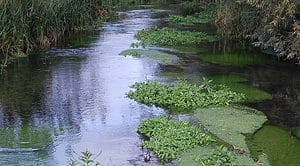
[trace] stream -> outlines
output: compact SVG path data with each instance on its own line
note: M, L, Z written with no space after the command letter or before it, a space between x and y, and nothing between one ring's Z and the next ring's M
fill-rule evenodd
M239 89L252 97L247 105L264 112L269 120L265 126L249 139L249 144L254 153L262 151L269 155L274 165L281 165L279 159L290 160L290 163L299 163L300 144L298 139L290 135L293 130L300 127L300 68L294 65L279 62L271 57L266 56L262 58L252 57L252 52L246 52L244 56L234 58L246 63L243 67L232 64L222 64L218 58L214 59L206 58L205 54L214 52L211 46L203 47L210 51L196 51L198 55L188 56L190 53L168 49L162 49L161 51L176 54L181 60L180 64L172 65L163 64L148 58L121 57L118 53L130 48L131 43L136 42L134 35L139 30L165 24L159 13L165 14L162 10L144 10L134 10L123 13L124 18L116 22L106 23L101 28L75 35L60 45L47 51L33 53L26 62L20 62L1 75L0 83L0 165L68 165L73 157L77 158L81 152L87 150L95 155L95 159L103 165L160 165L154 157L148 164L143 161L144 150L140 146L140 138L136 131L141 120L165 114L163 109L141 105L126 97L126 93L130 90L130 85L147 80L156 80L164 82L171 82L180 77L196 81L203 76ZM274 144L263 148L264 142L272 142L272 132L277 132L279 140L274 139ZM264 99L256 98L257 94ZM283 144L277 146L277 142ZM286 148L284 144L289 144Z

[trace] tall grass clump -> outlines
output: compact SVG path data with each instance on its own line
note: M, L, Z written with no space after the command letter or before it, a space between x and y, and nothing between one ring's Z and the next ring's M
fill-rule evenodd
M109 6L109 1L97 0L19 0L0 0L0 58L2 61L2 65L7 63L11 59L22 55L34 49L41 48L48 48L63 36L69 34L75 30L93 24L96 19L108 15L108 10L103 7Z

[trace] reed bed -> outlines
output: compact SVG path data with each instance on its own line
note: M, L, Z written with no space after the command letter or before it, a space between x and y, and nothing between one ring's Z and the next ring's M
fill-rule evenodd
M61 37L69 34L73 32L77 29L79 29L88 25L92 25L97 19L108 15L109 9L104 6L111 6L108 4L113 3L112 0L102 1L104 0L0 0L0 58L2 61L2 65L4 65L11 59L26 55L26 53L34 49L38 49L47 48L58 41Z

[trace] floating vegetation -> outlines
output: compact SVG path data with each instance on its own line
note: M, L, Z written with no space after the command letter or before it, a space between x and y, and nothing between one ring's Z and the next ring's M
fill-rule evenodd
M213 108L198 109L195 111L194 118L199 121L200 124L210 132L225 142L234 146L236 150L243 151L246 153L249 153L248 147L245 140L245 134L249 134L253 133L257 130L262 127L262 126L267 120L266 116L262 113L250 108L244 107L211 107Z
M231 90L235 92L244 94L245 96L245 102L249 103L258 102L266 100L270 100L272 99L272 95L267 92L256 87L250 85L249 81L245 78L237 75L208 75L207 78L213 81L214 84L219 84L224 85L231 89ZM160 73L160 76L165 77L172 80L182 79L186 80L190 83L201 83L202 79L203 76L195 74L173 73L175 72L164 72Z
M216 85L212 84L210 80L202 79L204 80L201 85L194 84L190 84L185 81L180 81L176 84L172 86L168 86L160 83L154 82L149 81L140 83L136 83L130 88L136 89L131 91L127 94L128 97L138 102L148 105L153 105L169 109L172 113L179 112L187 112L197 108L201 108L206 107L212 105L219 105L224 106L232 104L241 102L245 98L243 94L238 93L231 91L228 87L221 85Z
M261 153L265 153L268 157L268 159L271 165L274 166L290 165L293 166L299 165L300 161L300 140L294 137L284 129L274 126L267 125L263 127L263 128L256 132L253 138L249 139L248 143L249 147L251 150L252 156L255 157L259 156Z
M144 46L148 45L169 46L179 46L177 45L183 46L187 46L196 45L200 44L204 42L211 42L219 40L219 36L215 35L209 35L205 33L201 32L180 31L172 28L161 28L163 29L157 28L153 28L149 29L144 29L138 32L135 36L140 42L137 44Z
M208 155L202 156L195 158L196 162L198 162L202 164L203 166L210 165L216 165L214 166L221 165L232 165L233 161L234 163L235 158L232 152L228 150L228 148L223 146L219 146L214 150L212 154Z
M213 80L214 83L221 84L225 85L231 89L231 90L236 92L245 94L245 101L248 102L257 102L265 100L270 100L272 99L272 95L262 90L247 84L248 80L242 77L234 75L214 75L216 76L211 76L207 77L212 80Z
M190 125L189 123L183 122L178 122L169 120L165 117L160 117L146 120L141 123L138 129L138 133L147 138L142 142L142 146L154 151L154 152L162 162L168 162L176 158L176 156L183 152L187 151L198 146L207 145L213 141L211 137L199 131L199 129Z
M191 16L183 16L173 15L168 18L170 19L168 19L171 24L177 24L187 26L191 26L197 24L203 24L212 23L214 19L214 16L210 14L206 13L202 14L203 13L198 13L198 14Z
M219 163L223 162L224 163L218 165L250 165L248 166L260 165L269 166L268 159L267 161L267 156L263 154L259 156L258 160L254 161L249 155L243 154L238 154L233 152L228 148L224 148L224 146L222 145L215 148L214 147L210 145L211 146L203 146L194 148L191 150L182 153L175 162L177 166L203 166L212 165L216 165L218 164L204 164L207 163Z
M179 60L177 56L160 52L160 51L149 50L139 49L129 49L121 52L120 55L127 56L131 56L138 57L145 56L150 58L156 60L160 61L164 63L175 63Z

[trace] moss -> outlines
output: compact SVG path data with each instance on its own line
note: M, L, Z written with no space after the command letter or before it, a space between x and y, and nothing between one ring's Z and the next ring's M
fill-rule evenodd
M249 65L256 65L271 64L275 63L273 60L265 55L261 54L257 54L241 53L226 53L224 54L200 54L199 57L203 61L217 64L234 66L241 67L243 67Z
M243 148L248 154L249 152L248 147L246 143L245 138L246 138L244 134L253 133L261 127L267 120L265 115L253 109L245 107L211 107L213 108L199 109L195 111L194 118L201 124L210 132L222 140L231 145Z
M284 165L295 166L299 165L300 161L300 140L292 136L285 130L281 128L274 126L266 125L268 126L265 126L254 135L252 139L250 139L248 143L251 150L253 156L256 157L262 153L263 153L267 154L268 158L269 161L272 166L282 166Z
M151 50L139 49L129 49L121 52L120 55L126 56L130 56L139 57L145 56L155 60L157 60L164 63L174 63L178 62L179 58L177 56L160 52L160 51Z

